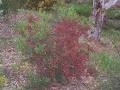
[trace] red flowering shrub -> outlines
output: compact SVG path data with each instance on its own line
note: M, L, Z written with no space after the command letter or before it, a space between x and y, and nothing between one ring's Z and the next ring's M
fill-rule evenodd
M58 65L61 65L62 73L63 73L65 77L74 77L72 76L78 77L83 74L84 74L86 68L85 66L86 62L88 59L88 54L84 52L80 52L81 47L83 47L82 44L79 43L79 39L81 35L87 35L87 33L86 33L88 29L88 27L87 26L83 26L79 24L79 22L73 20L67 19L64 20L60 22L55 25L54 30L55 35L54 38L55 42L54 53L54 59L57 60ZM87 47L86 49L88 49Z
M79 24L77 21L69 19L65 19L60 22L56 23L56 24L53 29L54 30L50 30L54 33L51 33L46 30L40 30L39 25L37 25L37 23L39 20L39 18L30 15L28 19L27 24L25 28L26 30L22 33L19 34L23 37L24 37L22 46L23 45L25 44L26 47L22 49L26 50L27 48L27 52L31 52L30 56L35 63L37 67L38 71L39 74L45 76L45 75L53 79L56 79L56 77L58 74L67 78L74 77L78 77L82 75L85 75L86 66L86 62L89 58L88 57L88 49L87 44L81 44L79 40L80 36L84 35L85 36L88 34L86 33L89 28L88 26L84 26ZM83 47L86 51L87 52L82 51Z

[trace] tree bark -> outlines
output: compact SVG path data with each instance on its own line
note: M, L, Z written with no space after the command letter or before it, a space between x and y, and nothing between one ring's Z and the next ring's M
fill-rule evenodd
M93 0L93 16L92 14L93 18L93 22L94 20L92 29L91 34L90 36L91 36L97 40L100 40L101 32L104 20L105 13L105 9L106 10L110 8L115 5L118 0L110 0L106 3L105 4L105 0Z

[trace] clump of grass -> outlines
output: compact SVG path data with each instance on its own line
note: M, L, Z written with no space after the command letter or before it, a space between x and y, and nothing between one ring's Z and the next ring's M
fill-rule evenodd
M92 54L92 58L93 58L95 64L97 64L99 68L103 71L107 72L108 73L119 73L120 69L120 62L119 58L116 58L111 55L107 53L103 52L104 53L96 53Z
M58 18L68 17L77 18L78 16L74 6L69 4L65 6L57 6L56 9L58 14Z
M32 89L39 90L44 90L46 86L47 87L49 84L50 79L44 76L44 77L32 72L30 72L27 77L28 81L28 84L25 88L25 90L34 90Z
M100 85L99 89L102 90L119 90L120 88L120 71L119 73L120 69L120 61L119 57L115 57L110 54L106 53L107 52L104 52L100 53L93 53L91 54L92 58L92 64L96 65L96 67L100 70L99 72L103 74L99 74L99 76L97 78L98 82L99 80ZM100 76L102 75L103 77Z
M111 40L113 43L114 44L115 44L119 43L120 39L120 31L118 29L114 29L106 28L107 29L103 29L102 34L102 36L107 38Z
M91 15L92 9L92 5L88 3L86 4L73 4L73 8L74 6L76 13L77 11L77 14L88 17Z
M107 11L107 16L111 19L120 19L120 9L111 9Z

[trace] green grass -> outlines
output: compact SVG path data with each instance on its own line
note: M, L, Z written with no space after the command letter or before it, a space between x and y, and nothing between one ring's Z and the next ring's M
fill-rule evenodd
M108 29L103 29L102 33L102 37L105 37L109 39L114 43L112 44L116 44L120 42L120 30L119 29L107 28Z
M117 9L111 9L107 11L107 16L111 19L120 19L120 9L119 8Z
M119 70L120 72L120 61L119 57L115 57L112 55L105 52L101 53L92 53L92 56L91 54L93 61L91 61L95 63L93 64L97 64L98 68L102 70L101 71L107 72L109 74L110 73L111 74L115 73L113 74L118 73L120 73Z
M73 8L74 7L76 12L80 15L88 17L91 15L92 9L92 5L88 4L73 4Z
M34 90L32 89L39 90L44 90L46 86L47 87L48 86L50 79L46 77L42 77L37 74L34 73L32 72L28 74L27 78L29 82L27 86L26 85L25 90Z

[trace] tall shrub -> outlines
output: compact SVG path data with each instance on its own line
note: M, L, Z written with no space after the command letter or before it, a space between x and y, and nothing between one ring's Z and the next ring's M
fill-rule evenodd
M88 54L87 54L84 52L79 52L82 50L80 50L82 46L79 42L79 39L81 35L86 35L86 33L88 29L87 25L86 27L81 25L76 21L69 19L65 19L55 25L54 30L55 35L54 38L55 42L54 45L55 43L54 52L54 56L55 60L57 60L58 65L61 65L61 70L65 77L74 77L72 76L78 77L84 74L86 68L85 66L86 62L88 59ZM87 47L86 49L88 49Z
M41 19L43 18L38 19L38 17L30 15L27 22L27 25L22 24L20 24L24 26L20 29L19 35L20 33L20 38L19 38L15 41L17 42L18 48L22 48L20 49L25 52L27 51L27 54L29 54L31 58L34 62L37 67L37 69L38 73L42 76L50 77L53 80L57 79L57 77L64 77L68 79L72 77L76 77L76 78L86 74L86 69L87 71L86 64L87 60L89 59L88 56L89 47L87 44L83 44L87 46L88 47L84 47L79 41L80 36L84 35L85 36L88 34L86 33L89 28L88 26L84 26L79 24L77 21L69 19L64 19L57 23L56 23L52 29L53 30L46 30L44 26L44 28L39 28L42 27L41 24L37 24L38 22L42 22ZM87 52L85 52L81 49L84 48L85 48ZM49 23L44 23L44 25L48 24Z

